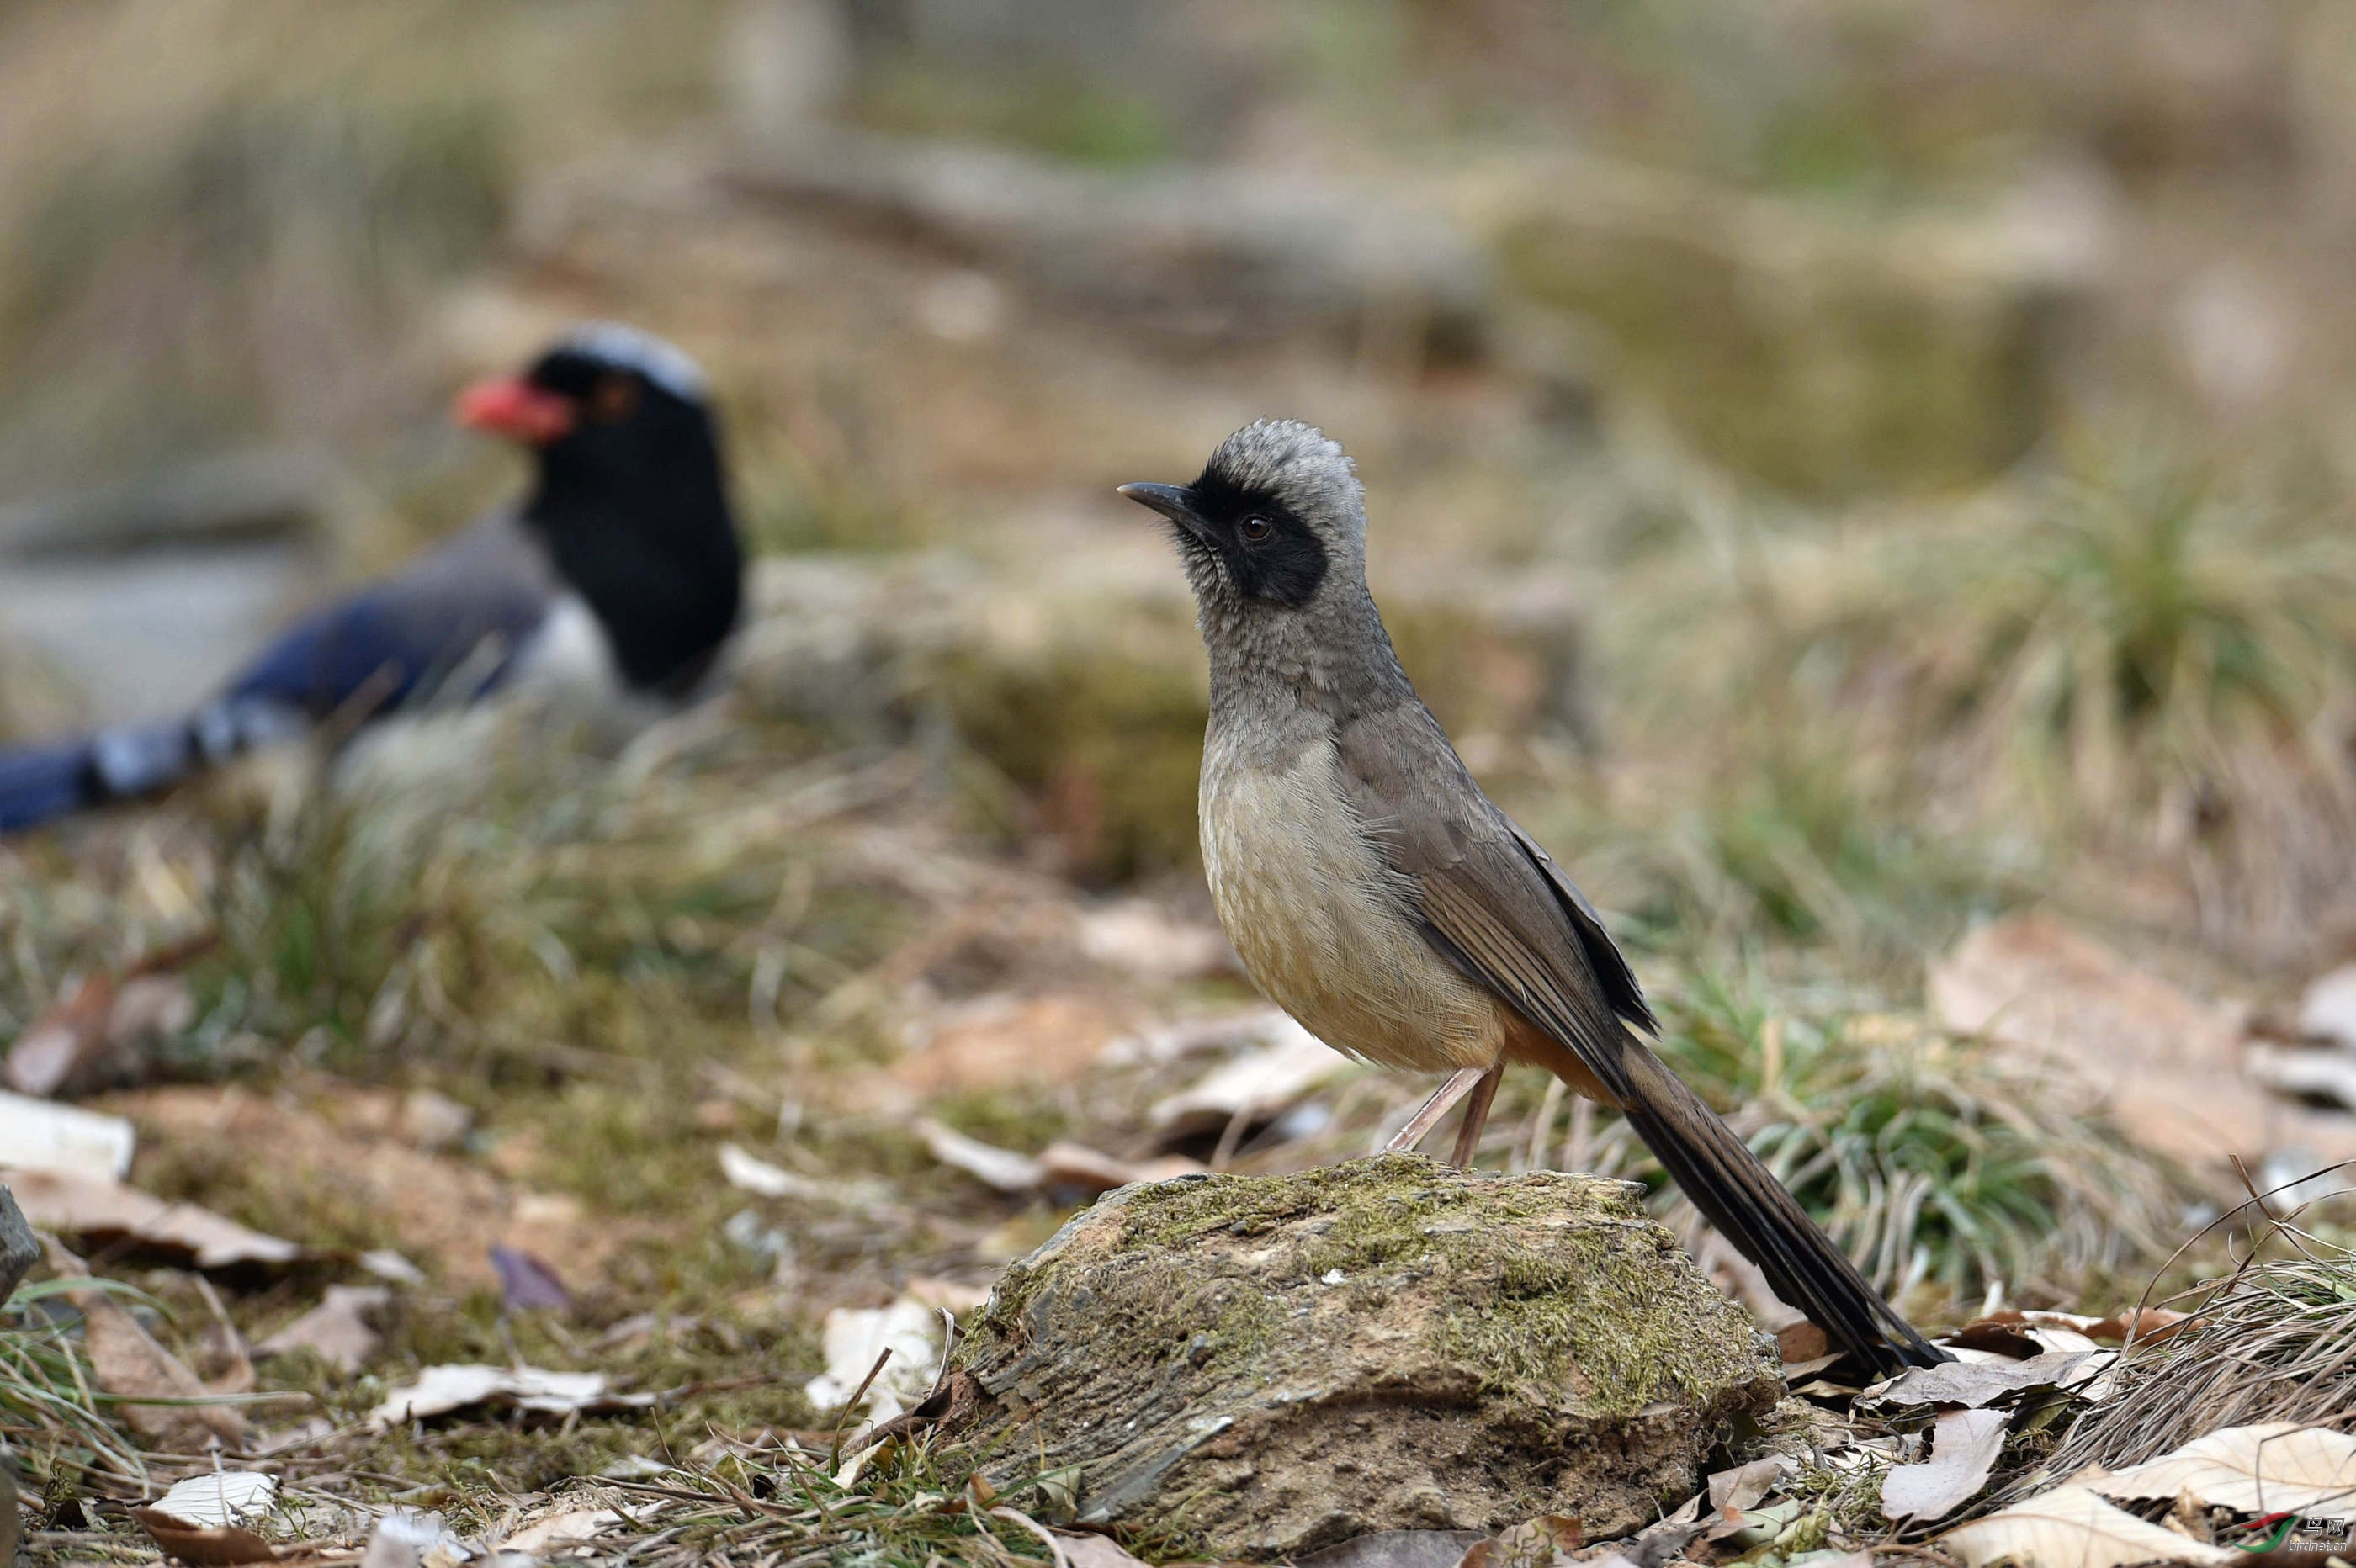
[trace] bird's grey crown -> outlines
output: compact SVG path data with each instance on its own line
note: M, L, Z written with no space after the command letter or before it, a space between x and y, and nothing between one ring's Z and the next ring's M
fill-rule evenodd
M694 360L674 346L640 329L615 322L593 322L575 328L562 340L561 347L639 373L649 381L678 397L690 401L702 401L708 388L707 377Z
M1230 434L1213 453L1205 472L1237 490L1269 495L1313 528L1337 532L1355 542L1364 537L1364 492L1353 462L1338 443L1315 427L1290 419L1261 419Z

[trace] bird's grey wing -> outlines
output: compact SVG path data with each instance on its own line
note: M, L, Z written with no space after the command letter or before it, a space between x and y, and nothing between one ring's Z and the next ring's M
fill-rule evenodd
M1609 965L1595 958L1601 930L1578 893L1516 827L1482 794L1430 714L1413 702L1345 725L1337 736L1342 770L1363 821L1407 886L1430 940L1467 976L1505 1001L1576 1059L1549 1064L1582 1093L1601 1089L1703 1215L1762 1268L1774 1292L1826 1329L1837 1344L1882 1371L1943 1359L1876 1293L1736 1133L1614 1016L1636 991L1615 951Z
M1658 1033L1658 1025L1624 956L1611 938L1594 907L1553 859L1519 824L1505 818L1522 850L1548 883L1579 939L1580 947L1615 1013L1650 1033Z
M1625 965L1569 884L1480 790L1428 711L1414 703L1356 720L1336 735L1342 772L1357 810L1393 869L1406 879L1429 937L1459 967L1573 1051L1590 1072L1619 1099L1627 1093L1629 1038L1615 1019L1624 995L1644 1007ZM1611 963L1601 970L1590 955L1590 941L1599 944Z

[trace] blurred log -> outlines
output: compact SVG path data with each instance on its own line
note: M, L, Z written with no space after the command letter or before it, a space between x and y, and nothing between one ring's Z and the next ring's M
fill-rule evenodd
M0 507L0 552L19 557L119 551L171 544L223 543L305 534L323 523L341 475L329 458L307 449L265 448L189 463L123 485Z
M1046 298L1180 337L1234 341L1290 332L1322 332L1353 342L1409 343L1440 355L1475 346L1485 310L1489 270L1479 244L1447 217L1362 193L1231 168L1191 165L1121 176L979 145L907 140L813 126L803 134L738 153L730 174L734 187L751 195L829 208L901 228L976 261L1009 270Z
M321 576L334 543L348 481L329 457L306 448L264 448L192 463L120 485L0 507L0 661L11 695L0 703L0 733L32 733L166 712L199 699L256 646L271 624Z
M1961 217L1876 219L1744 193L1658 172L1580 160L1509 172L1480 182L1465 204L1475 224L1494 236L1505 283L1520 299L1564 313L1589 328L1581 341L1606 388L1642 398L1707 459L1797 495L1828 498L1942 486L1990 477L2019 458L2044 434L2072 322L2094 287L2104 243L2101 183L2061 178L2026 187L2015 202Z

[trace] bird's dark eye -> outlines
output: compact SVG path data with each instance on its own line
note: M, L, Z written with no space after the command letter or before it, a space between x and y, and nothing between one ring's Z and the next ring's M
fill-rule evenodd
M1242 520L1239 530L1244 539L1252 542L1264 541L1272 533L1272 525L1267 517L1250 515Z
M610 374L600 378L592 389L587 402L591 416L600 422L614 423L627 418L635 411L638 401L638 391L635 381L627 376Z

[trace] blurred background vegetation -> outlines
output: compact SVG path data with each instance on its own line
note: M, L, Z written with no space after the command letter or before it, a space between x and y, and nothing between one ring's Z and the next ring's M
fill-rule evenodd
M2257 963L2308 962L2342 939L2338 877L2308 874L2347 841L2344 375L2351 336L2330 281L2356 214L2344 156L2356 35L2326 7L1997 4L1963 17L1894 3L1103 5L894 0L305 6L219 0L147 7L26 4L0 22L0 227L14 259L0 293L0 489L21 555L81 546L43 501L178 484L228 455L260 460L315 533L282 595L397 557L512 484L512 469L438 424L434 401L458 371L511 357L548 324L594 310L646 322L716 362L752 528L777 550L954 549L1037 582L1089 556L1130 564L1104 482L1185 470L1224 427L1269 410L1321 419L1349 441L1376 487L1377 575L1437 591L1409 653L1448 718L1490 744L1494 774L1570 849L1624 827L1644 845L1610 901L1673 927L1729 917L1782 937L1914 949L1974 909L2070 875L2093 849L2147 892L2111 918L2189 932ZM1183 869L1186 736L1185 656L1176 629L1129 670L1037 649L1029 668L963 648L949 699L965 735L1028 796L1089 795L1077 869L1092 880ZM1560 589L1504 634L1535 702L1461 656L1508 579ZM19 729L56 722L79 704L36 629L12 667Z
M18 0L0 13L0 727L27 734L198 689L303 597L400 558L515 489L518 463L444 427L448 390L581 316L618 316L675 338L713 371L761 579L724 724L451 797L212 791L0 848L0 1028L21 1026L78 970L218 925L178 1071L217 1076L288 1061L362 1078L438 1081L511 1122L554 1108L622 1157L570 1148L547 1179L654 1213L708 1166L715 1062L791 1121L824 1069L889 1061L907 996L955 1002L1024 969L915 951L997 874L1044 878L1076 903L1141 893L1199 923L1192 797L1205 697L1189 604L1164 547L1110 486L1190 475L1224 432L1263 413L1309 418L1345 441L1370 485L1374 579L1408 667L1483 780L1586 883L1670 1003L1671 1045L1891 1283L2078 1282L2141 1256L2180 1215L2172 1178L1919 1021L1924 963L1980 920L2040 902L2197 985L2272 1003L2356 945L2356 378L2345 269L2356 229L2356 14L2320 5L1898 0ZM1010 1141L1082 1126L1101 1106L979 1093L942 1113ZM847 1108L812 1147L900 1178L924 1166L906 1136ZM903 848L813 827L873 807ZM1179 1007L1244 994L1232 974L1177 991Z

